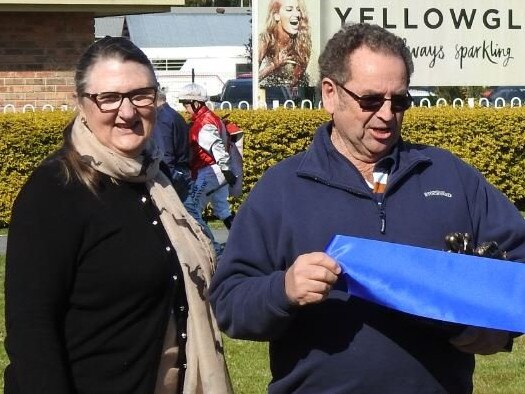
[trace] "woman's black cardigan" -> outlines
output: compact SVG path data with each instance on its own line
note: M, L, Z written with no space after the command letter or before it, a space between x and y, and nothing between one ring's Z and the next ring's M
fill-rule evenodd
M5 393L68 393L151 393L154 389L158 365L169 312L174 306L175 293L182 283L175 252L168 241L145 185L116 181L102 174L98 197L77 180L65 182L61 166L56 159L49 159L33 173L16 200L9 229L6 270L6 348L11 363L5 370Z

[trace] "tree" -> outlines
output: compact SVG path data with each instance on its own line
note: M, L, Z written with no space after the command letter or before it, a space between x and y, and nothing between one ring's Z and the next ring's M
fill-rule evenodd
M244 44L245 48L245 55L246 57L249 61L251 64L253 61L253 49L252 42L252 38L250 35L248 42L249 43Z

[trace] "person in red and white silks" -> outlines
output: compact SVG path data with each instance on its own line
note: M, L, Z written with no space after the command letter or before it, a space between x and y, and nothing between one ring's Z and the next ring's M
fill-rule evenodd
M231 170L229 153L227 148L228 144L228 138L225 126L221 119L204 104L208 98L205 88L197 84L193 83L184 87L179 95L179 100L187 111L192 115L192 122L189 133L191 155L190 160L190 168L195 182L191 191L191 198L195 208L200 216L208 203L211 202L214 214L224 222L225 226L229 229L234 216L231 211L228 200L229 192L227 185L233 186L238 179ZM218 187L224 185L226 187Z

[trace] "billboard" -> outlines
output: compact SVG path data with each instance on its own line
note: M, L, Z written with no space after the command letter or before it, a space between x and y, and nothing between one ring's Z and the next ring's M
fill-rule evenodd
M316 0L257 0L253 8L253 48L254 68L253 73L259 82L258 86L262 88L257 91L259 100L264 102L264 89L273 86L285 86L289 89L291 97L295 99L308 97L312 93L310 87L315 86L317 81L317 59L319 55L320 40L322 36L319 23L322 1Z
M405 39L412 53L415 69L412 79L412 86L475 86L498 85L525 85L525 46L521 41L525 36L525 7L522 0L463 0L442 0L438 2L431 0L351 0L256 0L253 5L254 61L254 74L262 87L275 83L287 84L294 92L303 93L305 84L315 86L317 82L317 58L327 40L344 24L363 22L379 25Z

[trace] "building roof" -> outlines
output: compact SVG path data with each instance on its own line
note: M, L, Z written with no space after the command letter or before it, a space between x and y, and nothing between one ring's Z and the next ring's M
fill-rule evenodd
M102 0L10 0L0 0L0 12L91 12L98 16L119 15L143 13L154 12L164 12L169 11L172 6L183 5L186 0Z
M196 13L203 14L201 13L212 14L220 13L233 14L243 14L247 15L251 14L251 7L229 7L231 6L225 7L206 7L202 6L194 7L183 6L183 7L178 6L171 8L171 12L178 13Z
M114 17L95 18L95 37L100 38L106 36L118 37L123 35L123 33L125 18L124 16L118 16Z
M248 43L251 33L251 16L248 12L240 13L192 13L186 12L180 13L176 12L169 13L126 16L127 26L129 31L130 39L141 48L196 47L221 46L242 46Z

